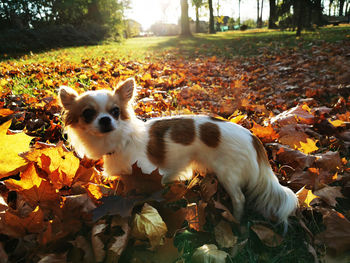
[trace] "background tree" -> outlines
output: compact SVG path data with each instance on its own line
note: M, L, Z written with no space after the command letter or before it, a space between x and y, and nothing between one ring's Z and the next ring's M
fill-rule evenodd
M257 27L260 28L262 27L262 16L263 8L264 0L257 0Z
M199 33L200 32L199 23L199 10L204 4L204 0L192 0L192 4L195 8L196 14L196 33Z
M215 34L214 21L213 9L213 5L212 0L208 0L209 14L209 33L211 34Z
M181 36L191 36L191 34L189 24L188 7L188 1L186 0L180 0L181 2Z
M276 23L277 21L277 15L276 0L269 0L269 8L270 6L269 13L268 28L271 29L276 29L277 27Z

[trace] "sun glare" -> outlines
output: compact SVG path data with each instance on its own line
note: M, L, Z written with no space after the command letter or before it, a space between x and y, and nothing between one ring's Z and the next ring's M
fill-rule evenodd
M179 11L179 1L163 0L132 0L131 4L132 8L127 16L133 19L140 23L143 29L146 30L153 24L157 22L173 23L177 23L180 14Z

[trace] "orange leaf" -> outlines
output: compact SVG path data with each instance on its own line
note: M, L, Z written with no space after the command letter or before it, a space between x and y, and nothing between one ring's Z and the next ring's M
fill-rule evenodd
M12 229L11 233L13 233L16 237L20 237L23 236L28 233L40 233L44 228L44 215L41 209L40 209L38 205L29 215L23 218L16 215L8 211L5 215L4 218L4 222L8 228Z
M1 108L0 111L0 116L5 117L10 115L14 113L15 112L9 109L3 108Z
M79 167L80 162L78 158L73 153L66 150L62 142L53 147L47 147L39 149L35 149L23 155L24 158L30 161L37 163L39 167L43 169L47 174L48 172L49 177L54 184L57 189L59 189L66 185L67 186L71 186L73 180Z
M30 163L27 168L20 176L22 180L16 181L18 180L10 179L5 181L6 186L11 190L16 191L21 194L24 198L32 207L36 207L38 205L42 208L54 209L57 208L60 200L60 198L51 184L47 181L38 176L38 174L33 163Z
M260 125L254 122L253 121L253 126L251 129L252 132L264 142L271 142L278 138L279 136L274 130L271 125L266 127Z

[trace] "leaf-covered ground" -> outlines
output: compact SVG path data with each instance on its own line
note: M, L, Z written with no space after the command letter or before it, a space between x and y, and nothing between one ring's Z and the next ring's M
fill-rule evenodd
M86 56L79 62L73 62L65 52L54 60L45 61L9 60L0 63L0 253L0 262L119 262L204 262L210 258L216 262L224 262L227 257L234 262L314 262L325 260L349 261L350 237L350 91L350 39L346 37L341 41L300 42L300 46L282 47L272 42L269 48L261 48L257 56L228 58L224 54L211 51L209 56L201 52L183 58L179 49L164 52L152 60ZM64 136L56 92L59 85L70 85L79 92L89 89L111 89L120 81L133 76L138 84L138 94L134 106L138 117L144 119L160 116L206 113L240 124L249 129L262 140L268 152L270 162L280 182L298 193L300 208L295 216L290 219L289 232L284 236L282 227L267 221L247 207L244 219L238 223L231 214L229 198L213 174L194 174L194 179L189 182L178 182L164 188L160 183L160 175L155 171L150 175L143 174L135 164L132 175L116 175L110 178L101 177L103 164L101 160L80 159L69 149Z

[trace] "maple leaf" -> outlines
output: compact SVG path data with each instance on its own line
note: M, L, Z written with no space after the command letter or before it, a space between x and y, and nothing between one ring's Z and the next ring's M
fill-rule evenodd
M264 142L271 142L279 138L279 136L275 131L271 125L265 127L253 122L253 126L251 129L252 132L257 136Z
M298 149L298 150L304 152L302 153L308 154L313 152L319 149L318 148L316 145L317 141L317 140L315 141L309 138L306 138L307 142L305 144L304 142L300 142L300 146L301 145Z
M54 147L47 146L44 148L34 149L31 151L22 155L26 160L37 163L39 167L43 169L49 176L56 189L60 189L64 186L71 186L74 178L79 167L80 162L78 158L73 153L66 150L62 142L61 142Z
M313 194L311 190L306 189L305 186L303 188L299 190L296 194L298 198L299 202L300 205L302 206L311 207L310 203L315 199L320 197Z
M133 190L140 194L151 194L159 190L163 189L163 187L161 183L161 178L163 177L159 174L158 170L153 171L151 174L144 174L140 168L138 167L136 163L132 165L132 174L130 175L122 175L119 177L121 182L122 182L124 187L123 189L123 193L126 194Z
M323 213L323 220L325 227L326 225L326 230L316 236L316 240L320 243L325 243L330 252L334 254L339 255L345 252L350 250L350 222L346 219L344 215L340 213L333 210L325 210Z
M5 231L9 233L10 233L11 236L17 237L21 237L28 233L38 233L42 231L43 231L44 221L44 214L42 210L41 210L38 205L34 210L25 217L20 217L16 215L9 211L8 210L4 216L4 223L7 229L8 227L9 229Z
M22 195L25 199L32 207L36 207L38 205L42 208L51 209L55 209L59 208L60 197L58 195L50 182L39 177L36 169L34 163L30 163L27 168L24 172L20 174L21 179L18 181L13 179L9 179L5 181L6 186L11 190L16 191Z
M337 186L329 186L325 185L324 187L315 191L315 195L316 195L326 202L329 205L335 207L337 204L336 198L344 198L343 194L341 192L341 187Z
M20 153L24 152L29 150L29 144L33 138L28 136L22 132L17 134L11 135L6 135L7 131L11 125L11 121L8 121L0 126L0 178L6 177L12 174L17 173L19 169L20 169L27 164L26 160L19 156Z
M291 124L287 125L284 125L281 129L279 133L280 139L279 137L279 142L292 148L296 148L301 147L300 141L301 142L307 142L307 138L309 137L304 131L300 129L299 124Z

